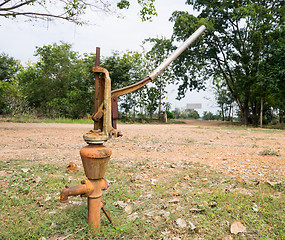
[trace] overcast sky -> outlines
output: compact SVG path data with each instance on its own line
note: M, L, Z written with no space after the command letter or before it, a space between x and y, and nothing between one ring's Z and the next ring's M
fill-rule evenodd
M142 22L138 15L139 7L134 4L127 10L120 12L126 17L120 18L114 15L107 15L102 13L88 12L85 17L93 24L81 27L71 23L58 21L52 22L25 22L23 17L16 20L2 18L0 22L0 51L20 60L23 64L29 61L35 62L37 59L33 56L37 46L42 46L63 41L72 44L74 50L81 54L86 53L95 52L96 47L101 47L101 56L110 56L113 50L118 50L122 52L129 50L136 51L141 51L141 45L143 40L150 37L171 37L173 25L169 20L173 11L177 10L186 11L196 15L191 6L185 4L185 0L156 0L155 4L158 16L154 17L152 22ZM179 101L175 100L177 93L175 86L168 86L168 101L172 104L172 108L178 107L185 108L187 103L202 103L202 109L197 109L200 115L204 111L211 111L216 114L217 109L215 106L214 97L210 91L188 92L185 98ZM206 100L205 97L210 97L211 100ZM150 72L154 69L150 69Z

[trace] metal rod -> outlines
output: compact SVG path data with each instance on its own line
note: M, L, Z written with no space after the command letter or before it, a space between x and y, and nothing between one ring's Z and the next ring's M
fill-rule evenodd
M193 33L184 43L173 52L170 56L153 71L149 76L153 81L169 64L170 64L187 48L188 48L191 43L192 43L205 31L206 27L203 25Z
M99 73L95 73L95 87L94 104L94 113L97 113L99 108ZM96 47L96 59L95 66L97 66L97 68L100 64L100 48L98 47ZM98 122L94 122L94 130L100 129L99 128L99 124Z
M156 78L164 69L168 67L168 65L172 63L183 51L187 49L191 43L192 43L205 31L206 27L203 25L193 33L183 44L179 47L162 63L147 77L144 79L136 83L129 86L118 89L112 91L112 97L116 96L117 97L127 94L136 90L142 87L148 83Z

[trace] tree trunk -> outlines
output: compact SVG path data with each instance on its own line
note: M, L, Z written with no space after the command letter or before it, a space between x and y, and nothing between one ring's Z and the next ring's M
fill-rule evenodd
M232 121L233 123L234 117L234 110L233 105L231 105L232 113L231 123Z
M133 119L135 122L135 105L133 108Z
M242 120L242 125L248 125L249 121L249 112L248 106L248 102L249 101L245 102L243 109L241 109L241 116L242 114L241 118L242 116L241 122ZM252 122L252 120L250 120L251 124Z
M159 121L160 121L162 117L161 116L161 103L162 105L161 100L161 96L162 98L161 93L161 87L160 90L160 94L159 103L158 116Z
M262 129L263 125L263 97L261 97L261 101L260 112L260 126Z
M230 105L228 115L228 121L231 121L231 115L232 109L232 105Z
M222 121L224 121L224 104L221 105L222 115Z

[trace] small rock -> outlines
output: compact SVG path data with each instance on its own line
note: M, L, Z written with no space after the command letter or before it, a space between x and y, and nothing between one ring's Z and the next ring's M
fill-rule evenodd
M128 205L122 201L116 201L118 202L114 202L113 205L118 206L122 208L124 208Z
M149 194L145 195L145 197L150 199L153 198L153 194Z
M48 195L44 201L45 201L45 202L50 200L52 198L49 196Z
M162 220L163 219L159 216L154 216L153 219L158 222L161 222Z
M152 185L156 185L157 180L155 179L151 179L151 183Z
M282 181L277 182L267 181L266 183L270 185L270 186L274 186L282 183Z
M214 202L210 202L209 201L208 206L212 207L216 207L217 205L217 203L213 201Z
M129 205L127 205L124 210L126 213L130 215L132 212L132 207Z
M206 209L192 208L188 210L191 212L201 212L205 210Z
M37 178L33 180L33 182L38 183L42 180L42 178L38 176Z
M129 219L127 220L134 221L139 217L138 213L134 213L132 214L127 217Z
M179 192L175 191L174 192L170 192L171 195L174 196L179 196L181 194Z
M170 212L163 210L162 210L158 212L158 215L165 217L163 218L168 218L170 216Z
M83 201L70 201L71 204L79 205L83 204Z
M172 203L176 204L181 201L177 198L175 198L170 200L169 199L168 203Z
M30 170L26 168L22 168L21 171L25 173L29 171Z
M230 230L232 232L230 233L237 234L241 232L246 232L246 228L240 221L236 220L232 223Z
M190 179L189 175L185 175L184 178L184 180L190 180L191 178Z
M256 203L255 202L252 208L254 212L258 212L259 211L258 207Z
M176 220L176 225L177 223L178 227L183 228L187 227L186 221L183 219L180 218Z
M188 224L189 222L190 228L191 230L195 230L196 228L196 227L193 223L189 221Z

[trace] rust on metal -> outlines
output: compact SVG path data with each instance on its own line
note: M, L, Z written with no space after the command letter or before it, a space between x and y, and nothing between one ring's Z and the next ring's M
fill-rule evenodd
M106 147L102 144L101 145L95 144L89 144L88 146L84 147L80 150L80 154L82 161L85 173L88 179L98 179L103 178L109 161L110 157L112 153L110 149Z
M107 189L108 185L107 181L104 178L104 176L109 160L112 153L110 149L104 146L103 143L113 136L116 137L122 136L121 132L117 131L118 107L118 97L132 92L144 86L148 83L153 80L174 60L206 29L202 26L180 47L167 59L146 78L132 85L119 89L111 91L111 81L108 70L100 67L100 48L96 47L96 61L95 65L92 69L95 75L94 113L92 116L94 123L94 129L83 135L84 140L88 143L88 146L84 147L80 150L81 157L85 173L88 179L81 181L81 184L73 187L67 187L62 190L60 194L60 202L65 203L67 202L69 196L73 196L80 195L88 198L88 207L87 222L92 225L93 229L99 233L100 227L100 216L101 208L111 224L113 222L104 207L104 203L101 202L102 190Z
M102 134L101 136L88 133L84 138L87 143L94 143L98 142L99 144L103 141L107 141L111 137L114 130L112 126L111 99L111 81L109 73L106 69L99 66L96 66L91 69L96 74L101 74L99 85L100 91L95 92L98 96L98 107L96 103L96 108L94 108L94 113L92 117L94 121L94 130L99 130Z
M106 203L102 202L101 203L101 207L104 213L111 224L114 225L113 222L105 208Z
M71 196L81 195L84 196L90 195L94 189L93 188L92 183L91 185L90 181L85 181L84 183L76 186L71 187L67 187L62 190L60 194L60 201L61 203L65 203L68 202L68 197Z
M81 180L81 184L70 188L67 187L61 191L60 196L60 202L63 203L67 203L68 201L68 197L70 196L74 196L79 195L83 197L87 197L88 199L88 209L87 220L88 224L91 224L94 230L98 232L100 228L100 212L101 208L106 215L109 220L109 218L108 214L105 209L102 208L101 198L102 194L102 190L106 190L108 188L108 184L106 180L104 178L100 178L102 179L92 180L87 179L82 181Z
M112 127L115 129L117 129L117 120L119 115L118 112L118 99L115 95L113 98L112 96Z
M99 88L99 80L100 74L95 72L95 86L94 103L94 113L98 113L97 112L99 108L99 92L101 88ZM100 48L98 47L96 47L96 57L95 66L99 66L100 64ZM94 120L94 129L100 129L99 122Z
M152 80L149 76L144 79L136 83L129 86L114 90L111 93L112 97L116 96L117 97L127 94L139 89L144 86L151 81L152 81Z

